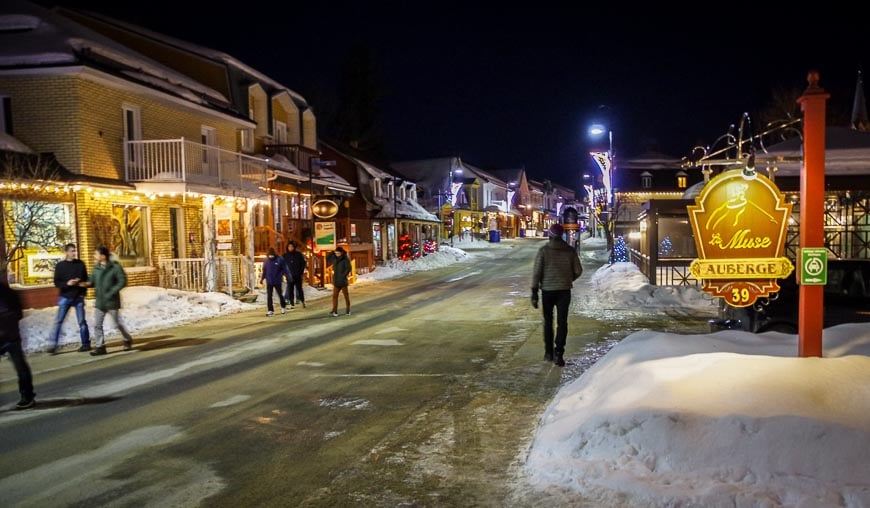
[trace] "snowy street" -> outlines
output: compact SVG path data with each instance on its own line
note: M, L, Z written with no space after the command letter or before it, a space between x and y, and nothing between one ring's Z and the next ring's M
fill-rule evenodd
M261 303L252 310L137 335L135 351L123 354L110 342L110 355L96 359L70 350L60 355L30 354L39 401L36 411L0 411L0 427L7 438L0 443L0 487L12 504L37 505L97 504L194 505L199 498L210 506L271 505L319 506L349 504L388 506L407 504L502 506L514 499L521 463L542 413L558 388L587 367L582 358L586 344L627 335L635 324L702 333L706 328L706 316L685 316L678 320L659 312L621 322L575 312L569 325L566 369L542 361L540 314L528 305L531 260L542 240L518 240L494 245L483 242L466 248L473 261L356 285L351 290L353 315L330 318L325 295L311 294L307 310L298 308L285 316L265 317ZM600 263L593 252L584 252L584 273L576 295L578 306L584 302L583 288L594 290L593 278ZM14 400L14 374L4 369L2 401Z

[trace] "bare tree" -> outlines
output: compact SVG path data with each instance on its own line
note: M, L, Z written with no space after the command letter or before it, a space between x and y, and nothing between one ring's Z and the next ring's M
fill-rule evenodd
M63 222L63 213L57 202L46 196L46 199L36 199L37 195L42 192L48 192L58 185L59 167L53 157L9 152L5 152L0 159L0 214L3 226L0 230L0 277L8 277L9 265L23 259L26 249L34 247L47 249L56 248L64 243L72 241L72 232L59 229L57 225Z

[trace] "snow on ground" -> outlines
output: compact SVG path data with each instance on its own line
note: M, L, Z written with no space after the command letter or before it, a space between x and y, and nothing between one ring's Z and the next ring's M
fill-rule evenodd
M150 332L219 315L261 309L265 309L266 301L265 291L262 287L255 290L258 296L254 304L240 302L223 293L197 293L146 286L130 286L122 290L122 308L120 312L123 324L134 337L139 333ZM459 262L467 262L496 249L511 248L509 244L491 244L481 241L462 243L456 242L454 247L442 245L438 252L408 262L394 261L367 274L359 276L357 282L363 284L399 277L414 271L430 270ZM57 306L40 309L27 309L20 324L26 352L46 351L50 345L50 336L57 311ZM61 328L60 345L80 345L74 309L70 309ZM319 289L304 285L306 302L331 297L331 288ZM104 330L109 341L120 336L113 320L108 316L104 322ZM86 317L93 336L94 302L86 299ZM467 253L462 247L469 249Z
M825 358L797 358L797 336L770 332L762 335L730 330L704 335L681 335L650 331L637 332L617 343L592 350L607 353L579 378L561 387L542 416L524 465L524 485L531 491L542 491L557 505L576 505L579 498L596 506L727 506L870 507L870 332L870 324L848 324L824 330ZM710 311L711 301L693 288L668 289L649 286L643 276L629 262L603 266L575 284L575 299L584 302L583 312L617 308L627 312L697 306L699 310ZM148 287L124 288L122 318L131 331L152 330L216 315L264 308L263 291L255 304L243 304L219 293L191 293ZM480 257L491 257L520 239L500 242L457 242L417 261L386 266L358 278L364 284ZM56 308L26 311L22 326L28 352L45 350ZM581 243L581 257L587 269L608 256L601 239L586 239ZM78 344L73 317L68 315L61 343ZM306 287L306 300L329 297L330 291ZM92 301L88 301L88 320L92 320ZM107 333L111 334L114 324L107 318Z
M870 388L870 324L848 324L824 330L825 358L797 358L797 336L772 332L758 335L728 330L713 334L685 336L648 331L635 333L623 340L581 377L560 389L541 420L524 469L533 488L560 492L567 503L579 495L599 506L737 506L870 507Z

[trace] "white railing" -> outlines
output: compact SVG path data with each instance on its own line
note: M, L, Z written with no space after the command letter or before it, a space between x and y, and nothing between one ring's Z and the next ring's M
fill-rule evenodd
M188 291L201 292L205 291L205 258L175 258L173 259L161 259L159 262L159 284L164 288Z
M204 292L207 285L206 276L206 258L173 258L159 260L159 282L161 287L186 291ZM217 287L220 292L224 292L232 296L237 292L244 289L252 291L257 281L250 276L256 272L255 265L251 259L244 256L218 256L216 260L217 266Z
M214 184L242 188L252 185L256 186L265 182L267 163L264 159L193 142L181 138L172 140L140 140L124 142L124 151L126 179L131 182L151 181L166 182L192 182L206 184Z

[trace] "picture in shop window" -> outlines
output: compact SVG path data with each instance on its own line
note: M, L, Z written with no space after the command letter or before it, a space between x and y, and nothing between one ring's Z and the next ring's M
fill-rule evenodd
M150 255L149 244L147 240L147 222L148 216L146 207L130 205L113 205L112 216L113 221L112 250L119 258L122 265L126 267L137 266L148 266Z

